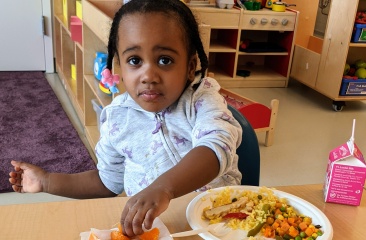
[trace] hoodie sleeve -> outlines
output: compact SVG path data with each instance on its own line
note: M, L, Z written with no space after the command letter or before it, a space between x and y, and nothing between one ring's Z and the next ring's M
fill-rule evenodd
M108 106L102 110L101 117L100 138L97 144L95 149L96 155L98 161L97 166L99 173L100 178L104 185L111 191L117 194L123 193L124 187L124 179L125 165L124 161L125 159L120 153L116 151L113 142L111 142L111 135L113 135L115 130L115 126L113 123L113 118L110 116L112 107Z
M220 163L220 169L219 176L220 176L230 171L234 168L238 167L236 166L238 158L236 154L236 150L240 144L242 139L242 128L232 115L223 96L219 92L220 86L213 78L204 78L198 88L194 93L193 100L194 107L195 123L193 129L193 147L200 146L205 146L211 148L216 154Z

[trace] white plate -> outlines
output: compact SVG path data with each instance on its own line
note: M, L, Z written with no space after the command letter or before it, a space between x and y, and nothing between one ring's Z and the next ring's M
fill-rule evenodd
M333 229L331 224L328 218L316 207L310 203L302 199L291 194L287 193L277 190L272 190L277 197L286 199L289 205L293 206L297 211L298 213L306 215L312 218L314 224L322 226L323 235L317 238L317 240L331 240L333 236ZM213 189L212 190L204 192L195 197L189 204L187 208L186 213L187 220L192 229L196 229L208 226L208 221L202 219L202 213L204 208L213 205L209 198L216 192L222 191L225 187ZM246 236L246 231L242 230L233 230L226 236L221 238L221 240L239 240L246 239L246 238L242 236ZM250 186L230 186L231 189L240 190L250 190L257 193L260 187ZM220 240L220 239L209 233L202 233L198 234L204 239L209 240Z

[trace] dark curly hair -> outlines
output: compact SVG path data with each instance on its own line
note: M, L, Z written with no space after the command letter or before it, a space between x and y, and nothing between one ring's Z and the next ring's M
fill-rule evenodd
M205 74L208 67L208 59L203 47L199 33L197 21L189 8L185 3L179 0L132 0L123 6L116 12L111 26L108 45L108 51L107 68L111 70L112 68L113 57L116 55L119 61L118 52L118 38L119 40L118 32L119 24L123 17L135 13L163 13L168 15L177 20L181 25L186 39L188 56L191 57L197 53L201 64L201 69L196 72L196 74L201 73L201 78L205 77Z

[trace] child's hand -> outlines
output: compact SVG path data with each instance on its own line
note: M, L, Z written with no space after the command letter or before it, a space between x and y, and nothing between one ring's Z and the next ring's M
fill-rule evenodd
M121 220L122 229L124 234L131 237L133 236L140 235L144 232L142 228L143 224L146 229L151 229L154 219L167 209L170 201L173 197L171 193L167 191L160 187L156 187L151 185L129 199L126 204L122 213Z
M10 176L9 181L12 185L14 191L23 193L27 192L34 193L43 191L43 184L48 173L41 168L31 164L23 162L15 161L14 160L10 162L14 167L14 171L10 172L9 175Z

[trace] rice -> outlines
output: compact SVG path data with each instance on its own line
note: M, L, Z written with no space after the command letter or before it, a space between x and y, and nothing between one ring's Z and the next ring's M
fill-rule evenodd
M227 221L227 226L233 229L240 229L249 231L259 224L266 221L269 212L264 212L262 209L265 204L269 204L271 209L275 208L276 203L280 203L288 209L289 214L296 214L293 208L288 206L285 199L282 199L275 196L272 190L266 187L260 187L257 193L249 190L236 190L229 187L225 187L222 191L215 193L209 198L212 203L212 207L207 208L214 208L232 203L234 199L234 201L239 199L243 197L248 197L248 202L244 209L233 209L229 211L229 213L242 212L249 214L247 218L243 220L233 218ZM210 224L218 223L223 221L223 217L216 217L210 220L209 219Z

